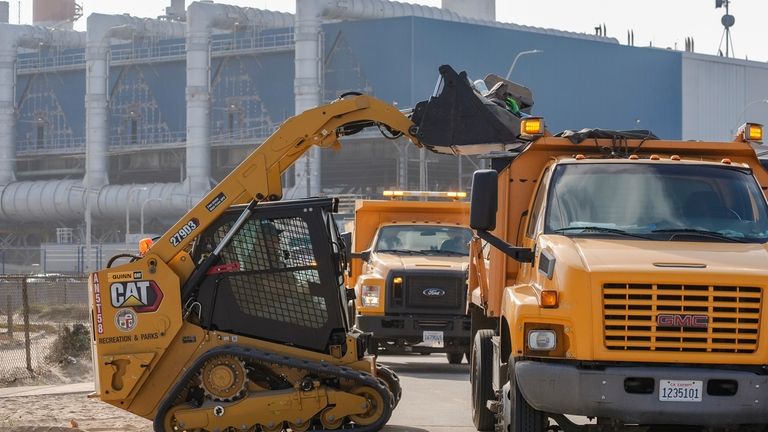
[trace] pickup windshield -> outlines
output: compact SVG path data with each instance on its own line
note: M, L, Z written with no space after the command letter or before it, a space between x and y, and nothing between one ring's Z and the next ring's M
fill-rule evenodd
M378 252L408 254L451 255L458 255L467 256L469 252L468 244L472 237L472 233L468 228L458 227L420 225L388 225L380 228L377 236L374 250Z
M591 164L561 164L554 171L548 198L545 219L545 232L573 236L619 236L630 239L685 241L718 241L764 243L768 240L768 212L765 198L750 170L736 167L686 164L646 163L595 163Z

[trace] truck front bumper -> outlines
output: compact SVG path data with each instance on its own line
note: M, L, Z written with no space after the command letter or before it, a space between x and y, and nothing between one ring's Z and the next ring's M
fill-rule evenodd
M378 342L379 346L391 352L434 352L438 353L451 352L468 352L470 347L470 319L466 316L427 316L417 315L369 316L357 315L356 320L356 327L365 332L373 332L373 338ZM444 347L425 346L423 340L425 331L442 332Z
M711 368L685 368L658 366L608 366L598 369L586 369L570 364L547 363L522 359L514 364L516 380L521 392L530 405L538 410L550 413L567 414L617 419L627 424L681 424L706 426L768 423L768 377L749 372ZM659 390L661 380L694 380L703 381L701 402L660 401ZM637 387L637 382L644 382L644 386Z

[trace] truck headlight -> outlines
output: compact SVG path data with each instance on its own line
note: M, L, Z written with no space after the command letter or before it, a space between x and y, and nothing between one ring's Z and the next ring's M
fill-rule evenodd
M367 307L378 307L380 303L380 295L381 291L380 286L374 285L363 285L361 292L361 300L362 306Z
M552 330L532 330L528 332L528 348L533 351L553 351L557 344L557 340L556 333Z

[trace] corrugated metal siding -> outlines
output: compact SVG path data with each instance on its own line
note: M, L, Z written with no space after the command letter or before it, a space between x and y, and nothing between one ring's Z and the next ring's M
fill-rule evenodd
M654 48L630 47L619 44L547 34L414 17L401 17L375 20L351 21L325 25L326 51L334 54L326 58L326 69L339 70L338 62L347 61L352 67L337 81L330 74L326 78L326 93L335 94L335 88L357 82L360 90L368 91L385 100L398 102L404 108L430 96L438 77L438 65L450 64L457 70L466 70L472 79L483 78L488 72L505 76L517 52L540 48L545 52L519 57L511 78L530 87L536 102L534 112L544 116L551 131L589 127L621 129L646 128L665 138L678 139L681 134L680 78L681 70L681 52Z
M747 120L764 124L768 123L768 104L759 101L768 98L768 65L762 63L686 53L683 55L682 78L682 120L683 140L730 140L738 127Z

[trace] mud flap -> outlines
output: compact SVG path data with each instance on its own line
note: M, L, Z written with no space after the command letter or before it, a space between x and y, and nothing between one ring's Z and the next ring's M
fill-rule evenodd
M417 104L411 118L415 125L411 132L432 152L447 154L476 154L487 153L493 150L504 150L506 145L518 143L520 131L520 118L508 110L502 101L494 100L482 96L470 83L465 72L458 73L448 65L444 65L439 68L442 84L442 88L439 94Z

